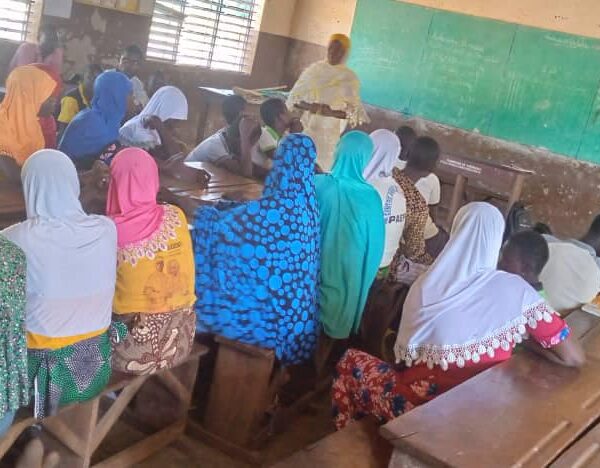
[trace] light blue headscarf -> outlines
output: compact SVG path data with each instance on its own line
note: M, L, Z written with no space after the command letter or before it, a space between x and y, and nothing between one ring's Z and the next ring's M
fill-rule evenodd
M125 74L115 71L106 71L97 77L94 86L94 96L90 108L79 112L67 127L59 145L59 149L75 161L94 159L110 144L118 141L121 123L126 114L128 97L132 91L132 85L129 79Z
M385 231L382 204L379 194L363 177L363 173L373 153L374 144L367 133L352 131L342 137L336 149L334 166L331 174L316 176L315 185L320 210L321 234L320 318L326 334L333 338L343 339L358 330L371 285L376 276L384 248Z

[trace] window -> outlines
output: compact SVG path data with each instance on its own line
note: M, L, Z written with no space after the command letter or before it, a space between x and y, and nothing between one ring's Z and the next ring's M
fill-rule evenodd
M172 63L245 73L250 73L257 39L257 32L263 0L156 0L153 15L149 38L147 54L149 58L167 61Z
M0 0L0 39L6 39L20 42L25 40L31 27L31 22L33 19L33 11L36 0Z

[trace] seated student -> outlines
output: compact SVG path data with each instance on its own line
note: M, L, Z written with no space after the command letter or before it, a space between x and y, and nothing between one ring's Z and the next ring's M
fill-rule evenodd
M282 99L272 98L265 101L260 107L260 113L264 126L258 144L253 152L252 160L255 165L265 169L265 177L272 166L272 161L274 157L275 151L281 138L289 131L291 133L300 133L304 130L299 119L293 117L289 111L286 104Z
M385 235L385 226L381 199L377 191L364 178L363 173L373 154L374 145L368 134L358 131L350 131L339 140L334 156L334 164L330 174L320 174L315 177L316 192L320 215L321 254L320 291L320 319L326 335L334 339L344 339L357 332L371 286L377 274L384 251Z
M106 217L85 214L79 201L80 187L75 167L66 155L55 150L42 150L33 154L22 168L22 180L28 220L3 230L2 234L24 251L27 259L26 325L27 335L29 379L34 399L34 415L39 418L55 414L60 406L93 398L106 386L111 374L111 347L109 331L116 275L117 234L114 224Z
M600 271L598 255L600 247L600 217L595 217L586 235L580 240L572 239L562 240L550 235L544 236L548 242L550 254L549 260L540 276L545 288L549 303L557 310L562 313L575 309L593 300L600 291Z
M94 97L90 108L82 111L73 119L66 129L59 144L59 149L70 157L74 162L78 169L90 169L95 160L100 160L108 164L121 147L118 140L121 122L125 114L132 91L132 84L123 73L112 71L106 71L96 78L94 89Z
M0 234L0 253L2 260L0 264L0 312L2 316L0 323L0 437L2 437L12 424L16 412L20 407L29 405L29 390L27 372L27 351L25 333L26 257L23 251Z
M534 231L523 231L515 233L511 236L502 249L498 269L520 276L538 292L543 298L547 299L542 283L539 277L544 267L547 263L549 259L549 250L547 242L542 235Z
M429 167L424 167L425 171L429 173L420 178L415 185L424 198L429 208L429 215L425 230L425 235L427 250L434 258L440 253L448 239L448 234L434 223L437 212L437 206L441 200L441 185L438 176L433 172L439 160L439 147L436 152L438 157L433 157L426 162ZM406 167L409 151L417 139L417 135L411 127L403 126L396 131L397 136L400 138L402 146L397 167L402 170Z
M44 138L45 148L55 149L57 145L57 123L54 115L56 111L57 104L61 93L62 85L62 78L51 66L44 64L33 64L31 65L49 74L53 78L57 85L51 97L51 105L53 106L46 109L42 108L40 113L38 113L38 119Z
M194 256L186 217L180 209L172 205L159 205L156 200L159 189L158 167L152 157L142 149L125 148L116 155L110 167L111 176L106 214L116 223L118 243L116 291L113 306L114 320L126 325L129 332L124 341L113 348L113 370L135 374L149 374L165 368L176 366L190 354L194 340L196 325L194 285Z
M382 200L385 228L385 244L384 253L379 266L381 275L385 278L389 266L398 248L403 234L406 214L406 201L402 190L392 176L392 172L397 160L397 156L401 150L401 144L399 139L392 131L380 129L375 131L370 135L374 145L373 157L363 172L364 177L378 192Z
M125 74L129 79L131 81L133 93L133 111L131 117L141 111L147 104L149 100L145 90L144 85L137 75L139 74L141 64L144 60L144 54L138 45L131 45L126 47L121 54L117 70Z
M227 97L223 100L222 107L222 113L226 123L226 127L230 126L242 116L244 115L246 108L247 104L244 98L238 95L232 95Z
M196 278L198 331L218 334L245 343L271 349L284 366L301 363L310 359L316 346L318 301L317 289L319 268L319 218L313 179L316 151L314 143L306 135L294 134L284 138L278 147L271 171L265 182L263 196L258 200L240 203L232 202L198 208L194 224L194 242L196 257Z
M392 174L403 193L406 201L406 213L404 229L401 242L390 265L389 277L391 281L410 285L421 274L429 267L435 258L427 251L425 240L425 232L429 215L427 204L424 198L416 186L418 181L430 174L432 161L436 161L439 154L439 147L433 139L426 137L418 137L409 153L406 167L401 171L397 166L393 169Z
M98 64L90 64L86 66L82 81L78 85L77 87L68 93L61 99L60 106L60 111L57 120L58 124L59 140L67 126L71 121L81 110L88 109L93 98L93 92L95 80L102 72L102 67Z
M165 86L158 90L140 113L126 122L119 131L119 140L122 145L141 148L151 152L158 159L164 160L175 154L181 153L184 149L176 137L176 128L179 122L188 120L188 103L185 95L181 90L173 86Z
M406 162L408 158L408 154L414 143L417 138L417 134L411 127L407 126L401 126L396 130L396 134L400 140L401 144L401 150L398 157L399 161L397 165L400 169L404 169Z
M201 142L186 158L185 162L209 162L244 176L249 177L262 172L260 168L256 168L252 161L252 150L260 138L261 130L259 123L250 117L240 116L236 121Z
M470 203L459 210L454 222L449 242L432 268L419 278L412 287L406 300L395 347L397 366L391 365L360 351L351 349L339 361L332 391L336 426L340 430L353 420L371 414L384 423L432 399L494 365L511 357L513 347L528 335L536 342L531 344L537 353L558 364L576 367L583 365L586 355L566 323L548 306L537 292L519 276L496 270L504 229L504 220L498 209L486 203Z
M39 28L38 37L38 43L24 42L18 47L8 67L9 74L15 69L19 67L36 63L48 65L56 75L62 74L63 58L64 52L60 42L59 36L55 26L48 24L44 24Z
M38 116L51 116L56 102L55 93L61 88L51 73L35 65L26 65L15 69L8 77L6 81L6 94L0 105L0 170L8 179L18 180L20 176L20 168L31 154L45 147L45 140Z

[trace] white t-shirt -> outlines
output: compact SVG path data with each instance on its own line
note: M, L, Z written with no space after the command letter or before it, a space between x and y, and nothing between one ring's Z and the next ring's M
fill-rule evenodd
M276 136L273 130L263 126L261 135L257 145L252 149L252 162L256 165L268 170L272 168L273 161L265 154L277 148L279 140Z
M415 186L424 198L428 206L439 204L441 199L441 187L439 179L434 173L430 173L427 177L422 178L418 180ZM425 229L425 239L430 239L438 234L439 230L431 218L429 215Z
M207 162L217 164L234 158L229 149L222 129L204 140L195 148L190 153L186 158L185 162Z
M399 246L402 236L404 228L406 215L406 201L402 190L391 176L386 178L378 178L370 183L378 192L382 200L385 226L385 244L384 253L380 264L380 268L389 266Z

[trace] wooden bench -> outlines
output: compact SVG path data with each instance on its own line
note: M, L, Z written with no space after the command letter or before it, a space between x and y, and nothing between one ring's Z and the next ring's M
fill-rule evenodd
M378 434L378 426L372 419L365 419L359 422L353 422L346 427L305 448L286 459L272 466L272 468L336 468L340 467L349 468L384 468L388 466L393 447Z
M44 429L44 443L51 449L57 450L61 456L60 468L86 468L92 465L92 456L102 442L136 396L143 396L143 405L153 412L153 395L166 392L170 395L171 404L166 410L170 415L164 418L162 414L148 420L148 416L136 410L132 410L132 417L143 427L148 427L157 431L104 460L95 461L93 467L128 467L146 458L174 441L184 433L200 358L207 353L207 347L195 345L192 352L184 362L175 368L164 370L152 375L138 376L114 373L109 384L101 395L87 402L70 405L61 409L59 413L42 421ZM0 442L0 456L4 454L20 434L28 427L37 421L32 417L19 417Z
M582 369L573 369L557 366L523 349L508 361L480 374L430 402L403 415L382 427L381 434L396 447L390 467L418 466L493 467L536 467L547 466L594 423L600 416L600 363L590 360Z
M187 434L200 440L207 441L223 451L256 463L262 458L256 448L265 437L266 429L262 423L274 395L276 383L272 378L275 361L274 351L216 336L215 340L219 345L206 413L202 425L190 420Z

